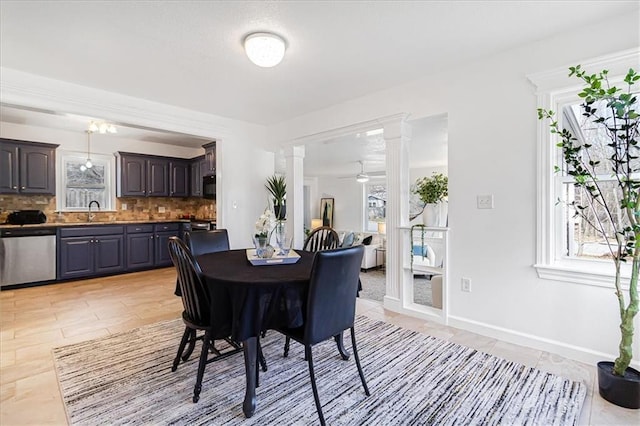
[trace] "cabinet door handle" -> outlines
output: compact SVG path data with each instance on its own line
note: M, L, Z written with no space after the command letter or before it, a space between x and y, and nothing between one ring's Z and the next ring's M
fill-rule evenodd
M26 189L23 185L21 188L22 190Z
M17 186L13 186L13 189L17 189Z
M153 239L155 237L152 235L151 234L150 239Z

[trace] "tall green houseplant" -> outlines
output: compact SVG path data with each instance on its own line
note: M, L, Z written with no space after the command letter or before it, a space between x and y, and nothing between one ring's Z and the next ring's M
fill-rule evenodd
M267 183L265 185L273 200L274 211L277 219L280 220L284 220L286 216L286 182L284 176L273 175L267 179Z
M633 68L629 70L624 78L625 88L610 86L607 69L595 74L587 74L579 65L569 68L569 76L582 80L586 85L578 94L583 100L581 106L583 114L593 126L602 128L607 136L606 153L603 160L596 159L604 157L594 151L603 148L580 142L569 130L560 128L554 111L538 109L538 119L550 120L551 133L558 137L557 146L561 149L567 174L572 177L582 196L569 204L578 216L589 223L606 242L615 266L615 292L619 309L621 339L619 345L619 354L614 363L612 374L623 377L632 359L632 345L634 333L633 321L639 309L638 288L638 278L640 267L640 163L640 150L638 146L639 119L636 84L640 77ZM621 266L625 263L631 263L631 275L628 281L628 292L623 289ZM606 167L607 178L615 178L613 188L602 183L603 167ZM607 228L615 230L615 240L607 235ZM613 190L615 197L608 196Z
M423 177L416 180L415 187L415 192L425 204L436 204L444 200L448 195L448 177L440 173L435 173L435 171L431 177Z

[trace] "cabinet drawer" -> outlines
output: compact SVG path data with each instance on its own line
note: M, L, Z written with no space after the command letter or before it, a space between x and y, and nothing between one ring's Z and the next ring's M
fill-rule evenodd
M166 223L162 224L156 224L155 227L155 232L174 231L179 231L180 227L180 223Z
M60 237L77 237L88 236L111 235L116 235L124 233L124 226L81 226L83 227L63 228L60 229Z
M149 233L153 232L153 224L141 224L137 225L128 225L126 228L128 234L141 233Z

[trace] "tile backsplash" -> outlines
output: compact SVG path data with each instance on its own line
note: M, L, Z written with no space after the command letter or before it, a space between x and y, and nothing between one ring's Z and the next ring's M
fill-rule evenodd
M116 199L116 206L115 211L92 211L95 215L92 222L105 222L125 220L144 220L177 219L191 215L201 219L216 219L216 201L207 199L194 198L144 197L146 198L123 197ZM0 223L4 223L9 213L18 210L42 210L47 217L47 222L60 223L66 223L87 222L88 217L87 212L56 212L56 201L55 196L45 195L0 195ZM126 210L122 210L122 204L126 204ZM160 212L164 207L164 213Z

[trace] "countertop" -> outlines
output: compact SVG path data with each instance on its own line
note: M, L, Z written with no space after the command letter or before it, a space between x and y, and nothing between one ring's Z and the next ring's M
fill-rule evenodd
M18 225L0 224L0 229L23 228L50 227L63 227L86 226L109 225L124 225L131 224L154 223L173 223L177 222L188 223L191 221L187 219L161 219L155 220L151 219L149 220L135 220L113 221L104 221L82 222L68 222L64 223L48 222L40 224Z

